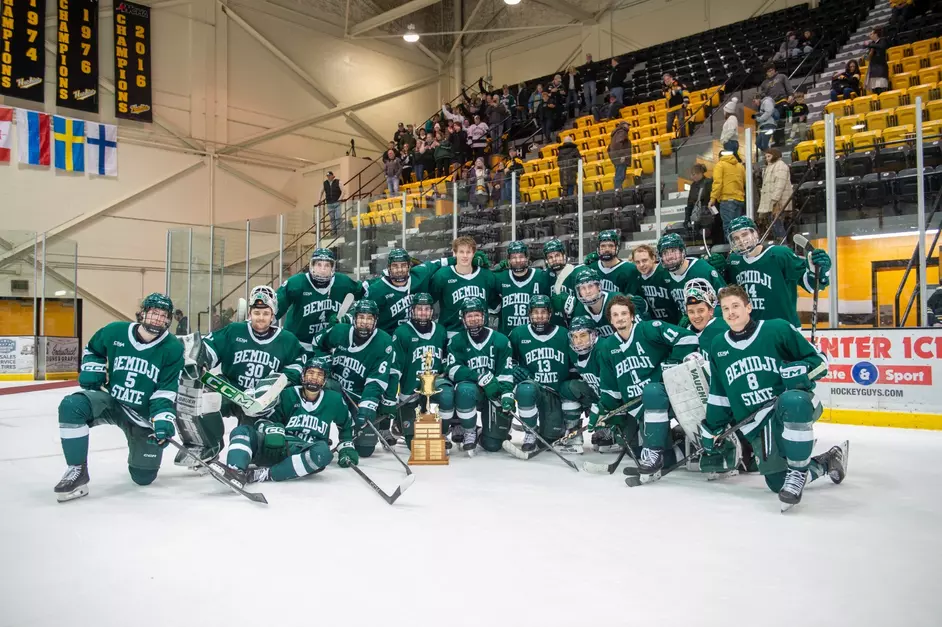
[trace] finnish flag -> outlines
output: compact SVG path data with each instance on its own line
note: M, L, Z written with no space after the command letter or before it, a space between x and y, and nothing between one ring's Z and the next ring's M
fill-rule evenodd
M86 122L86 139L87 151L86 160L89 172L101 176L117 176L118 172L117 145L117 127L113 125Z

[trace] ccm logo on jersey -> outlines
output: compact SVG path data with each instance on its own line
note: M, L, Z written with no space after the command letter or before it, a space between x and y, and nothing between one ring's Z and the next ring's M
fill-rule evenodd
M114 346L119 347L123 347L126 345L122 342L118 341L114 341L113 344Z
M728 355L730 353L727 351L720 351L717 353L717 357L724 357Z
M247 339L240 337L236 337L235 340L236 342L243 343L247 343L248 341Z

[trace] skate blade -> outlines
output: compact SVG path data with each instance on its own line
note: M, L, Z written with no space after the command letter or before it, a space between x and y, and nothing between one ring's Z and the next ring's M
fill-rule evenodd
M62 503L77 499L88 495L88 488L86 484L68 493L57 493L56 496L58 502Z
M707 477L707 481L713 481L718 480L725 479L737 476L740 474L738 469L734 469L726 472L714 472L708 473Z
M584 449L580 447L565 445L567 446L558 446L554 447L555 451L562 454L571 454L580 455L584 454Z
M835 477L836 473L828 473L829 478L836 484L840 484L847 476L849 465L849 440L845 440L840 446L843 452L843 477Z
M785 513L787 512L800 503L801 502L792 504L783 502L781 502L780 505L780 513Z

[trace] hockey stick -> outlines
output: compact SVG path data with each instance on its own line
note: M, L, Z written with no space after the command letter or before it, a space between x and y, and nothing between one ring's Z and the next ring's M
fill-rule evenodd
M397 486L392 495L387 494L362 470L356 465L352 465L351 468L377 493L390 505L394 504L397 499L414 483L415 476L409 475Z
M572 264L567 263L558 275L554 285L553 292L555 294L559 294L562 288L564 283L576 267Z
M583 463L583 469L587 472L594 474L614 474L626 454L630 455L635 464L639 464L637 458L624 437L621 429L614 426L612 430L616 437L616 441L620 438L623 449L612 463L605 465L587 461Z
M237 308L236 317L236 321L242 321L246 320L247 316L247 301L243 298L239 298Z
M207 388L218 393L244 410L249 415L254 415L262 412L265 408L255 399L231 384L223 378L208 371L200 377L200 382Z
M340 320L343 316L347 314L352 305L354 301L354 297L352 293L348 293L344 298L338 311L337 315L337 319Z
M382 446L385 450L392 454L399 463L405 469L407 477L413 474L411 469L399 456L395 451L385 440L382 436L379 431L371 421L368 420L364 423L374 432ZM349 393L341 387L341 391L347 402L355 408L359 407L353 400ZM361 428L354 436L355 440L364 429Z
M607 420L612 417L628 410L640 403L640 399L634 399L624 404L599 417L595 428L604 427ZM584 425L573 431L563 436L554 443L565 444L571 439L582 434L588 429L588 425Z
M810 343L815 346L815 340L818 314L819 292L819 282L816 269L811 261L811 254L814 249L807 238L800 234L793 234L793 240L796 245L802 248L808 261L810 268L815 268L813 288L813 297L811 317L811 336Z
M536 430L532 428L523 421L515 412L511 412L511 417L519 422L527 432L533 434L538 441L547 449L550 450L573 470L579 472L577 465L573 462L565 457L553 448L551 444L546 441ZM508 446L516 448L509 440L502 441L502 447L506 451ZM509 452L516 457L512 451L507 451Z
M209 474L216 480L232 490L254 502L268 504L267 500L262 493L256 493L248 492L227 480L222 476L211 466L203 461L196 455L191 452L185 447L172 439L164 440L197 462L198 465L208 470Z

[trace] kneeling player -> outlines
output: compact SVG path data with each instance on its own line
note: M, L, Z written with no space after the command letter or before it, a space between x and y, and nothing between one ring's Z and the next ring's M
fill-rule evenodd
M516 384L514 394L519 416L526 425L537 430L542 437L551 442L560 438L564 432L562 386L569 373L569 362L567 354L568 340L565 330L551 323L552 309L549 297L545 295L532 295L528 305L529 324L516 327L510 334L510 342L514 359L517 364L512 371ZM524 436L522 451L527 452L536 450L537 438L528 430Z
M462 449L472 455L478 442L476 425L478 409L482 412L482 426L480 444L486 451L495 452L501 449L503 441L509 438L511 414L514 409L512 363L512 356L508 338L496 331L485 327L487 311L483 300L475 297L464 298L461 304L461 319L465 331L452 337L448 345L447 368L448 376L455 384L455 405L464 435Z
M397 328L393 336L393 357L387 394L383 400L384 406L390 404L397 405L400 426L407 445L411 449L416 413L423 398L419 393L419 374L427 370L439 373L435 380L435 387L438 391L430 400L438 406L438 415L442 421L443 431L447 433L448 427L454 416L454 390L451 382L445 378L443 365L447 340L445 328L433 321L433 298L427 293L416 293L412 299L410 319ZM428 412L431 408L423 407L421 411ZM451 448L451 441L446 441L446 447ZM395 395L398 388L398 399L389 397Z
M322 471L333 460L328 438L331 424L337 425L340 442L338 449L338 463L342 468L358 464L359 458L352 441L353 424L346 404L340 393L324 389L330 368L329 357L312 357L304 366L301 385L287 388L281 394L270 417L258 420L253 426L243 425L233 429L227 454L226 468L217 462L213 463L229 479L241 484L265 481L281 481L303 477ZM256 468L249 470L250 463L254 463Z
M598 414L599 386L599 363L597 354L594 350L598 337L594 322L586 316L578 316L571 321L568 332L570 371L570 378L563 383L561 390L563 412L566 423L567 438L555 446L560 452L582 454L584 444L581 429L583 412L589 415ZM615 444L609 431L605 427L596 429L593 435L593 444L598 451L609 452ZM599 443L603 438L607 438L603 445L607 448L603 451Z
M164 442L175 434L174 409L179 377L184 364L183 345L169 330L173 304L166 295L154 293L145 298L141 305L142 323L112 322L96 332L85 348L79 379L82 390L63 398L58 409L61 442L68 469L54 490L58 501L63 502L87 495L89 478L87 466L90 427L106 424L118 426L125 434L129 446L128 469L132 480L139 485L149 485L158 475Z
M821 403L813 394L815 380L827 375L827 359L793 327L785 320L751 321L752 305L744 289L737 285L721 289L719 295L724 318L731 330L714 340L710 357L712 376L706 417L701 429L701 443L706 452L713 450L715 437L731 422L749 421L738 428L752 443L762 473L769 488L778 493L783 511L800 502L805 483L826 474L837 484L845 477L848 443L833 447L826 453L812 458L814 435L812 426L822 413Z

